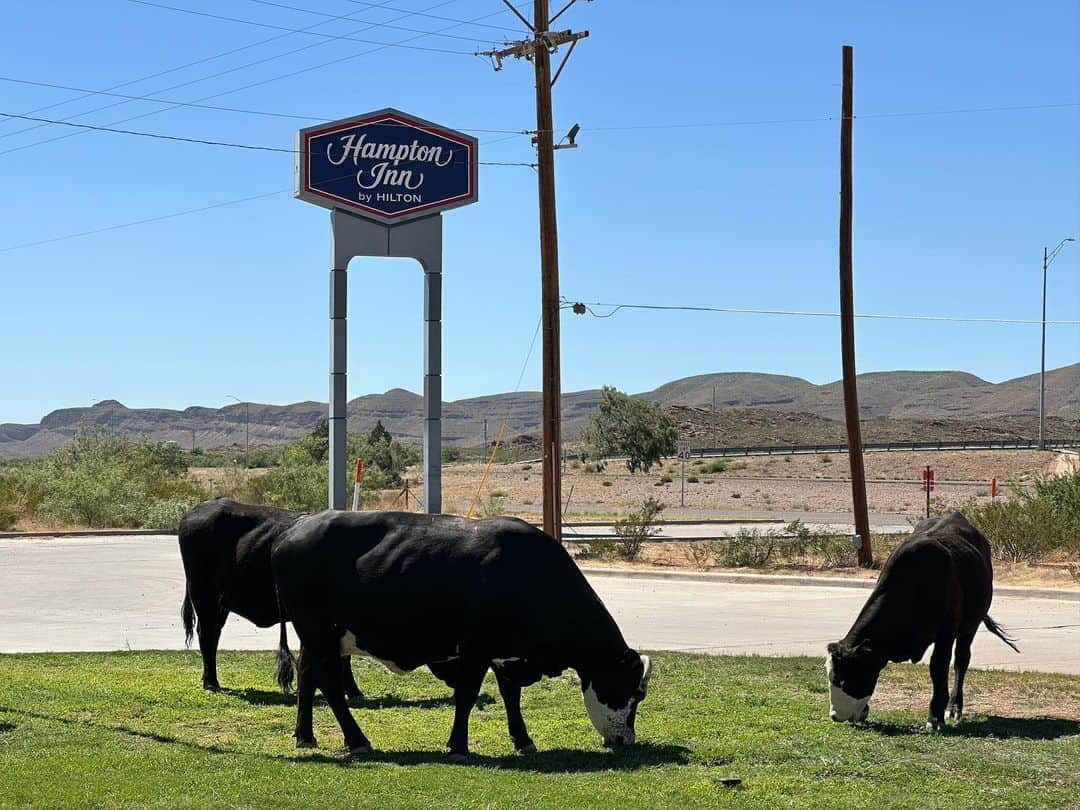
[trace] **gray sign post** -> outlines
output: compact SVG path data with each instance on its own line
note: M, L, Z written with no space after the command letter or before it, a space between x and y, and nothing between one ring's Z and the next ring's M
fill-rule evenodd
M297 136L296 197L331 209L329 465L328 498L330 509L346 508L347 384L347 266L354 257L393 257L417 259L424 271L424 510L432 514L441 512L441 407L442 211L477 201L477 142L471 136L389 109L300 130Z

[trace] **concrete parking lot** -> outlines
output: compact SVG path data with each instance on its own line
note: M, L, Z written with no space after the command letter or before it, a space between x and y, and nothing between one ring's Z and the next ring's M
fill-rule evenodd
M0 652L73 651L182 648L184 643L179 611L184 589L184 578L175 535L0 539ZM843 636L866 597L867 590L852 588L658 579L623 576L593 576L590 581L615 616L631 645L641 648L707 652L712 654L821 655L827 642ZM992 609L993 617L1016 634L1023 654L1018 655L983 630L976 638L972 666L1080 674L1080 602L999 594ZM235 616L229 620L222 637L222 648L250 649L275 647L275 629L261 630Z

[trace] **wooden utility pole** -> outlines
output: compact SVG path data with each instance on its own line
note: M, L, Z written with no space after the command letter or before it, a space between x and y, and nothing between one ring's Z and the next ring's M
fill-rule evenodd
M857 550L859 565L869 568L873 563L871 547L856 377L852 242L853 219L852 160L853 88L853 50L851 46L843 46L842 69L842 109L840 151L841 173L839 247L841 330L844 405L856 533L862 540Z
M561 461L562 451L561 428L560 313L558 249L554 164L555 150L563 147L555 145L552 103L552 89L578 40L588 36L588 32L548 31L549 25L577 1L570 0L551 18L548 0L534 0L534 17L531 25L508 0L502 0L533 33L532 38L509 44L504 48L481 53L492 59L495 69L500 70L504 59L510 57L530 59L534 64L537 120L533 140L537 153L542 299L543 405L543 530L561 542ZM551 67L551 53L562 44L569 44L570 48L553 77ZM574 127L569 135L571 147L578 128Z
M534 57L537 121L535 141L537 149L542 291L543 422L543 530L557 540L561 540L561 396L559 278L554 162L554 150L550 52L542 40L535 49ZM534 0L534 31L542 33L548 30L549 0Z

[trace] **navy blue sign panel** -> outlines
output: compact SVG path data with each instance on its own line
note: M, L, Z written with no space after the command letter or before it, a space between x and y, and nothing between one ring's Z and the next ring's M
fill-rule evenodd
M298 132L295 197L324 207L341 209L386 224L395 224L477 201L477 139L392 109L379 111L303 129Z

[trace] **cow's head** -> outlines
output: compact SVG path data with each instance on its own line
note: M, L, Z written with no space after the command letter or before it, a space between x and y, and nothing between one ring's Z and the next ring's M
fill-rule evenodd
M633 744L636 738L635 723L638 705L645 698L651 673L651 662L648 656L640 655L633 650L627 650L615 664L582 676L582 688L585 706L591 721L607 745Z
M865 720L869 712L869 703L883 665L875 655L871 643L866 639L853 647L844 642L831 643L827 646L826 669L830 691L830 718L836 722L859 722Z

